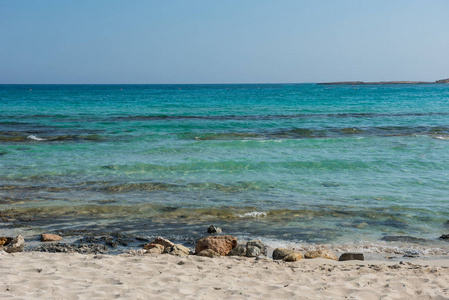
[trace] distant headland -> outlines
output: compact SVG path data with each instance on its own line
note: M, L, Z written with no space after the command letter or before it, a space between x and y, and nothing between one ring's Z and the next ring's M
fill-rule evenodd
M443 79L432 82L420 81L387 81L373 82L353 81L332 82L322 83L317 83L320 85L378 85L399 84L449 84L449 78L447 79Z

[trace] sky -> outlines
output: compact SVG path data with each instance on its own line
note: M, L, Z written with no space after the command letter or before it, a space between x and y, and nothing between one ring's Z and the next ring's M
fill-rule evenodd
M234 83L305 83L356 80L369 81L392 80L435 80L449 77L449 0L276 0L227 0L223 1L205 0L130 0L88 0L0 0L0 84L165 84Z

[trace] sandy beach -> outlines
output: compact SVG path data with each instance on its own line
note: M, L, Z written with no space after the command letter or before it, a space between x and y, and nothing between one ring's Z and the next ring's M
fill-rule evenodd
M349 261L343 262L321 259L306 259L296 262L274 261L270 259L261 259L234 257L209 258L205 257L144 254L137 252L119 255L99 255L63 254L28 252L9 254L2 250L0 257L3 268L0 282L2 298L7 299L268 299L449 299L449 260L426 260L418 259L398 261Z

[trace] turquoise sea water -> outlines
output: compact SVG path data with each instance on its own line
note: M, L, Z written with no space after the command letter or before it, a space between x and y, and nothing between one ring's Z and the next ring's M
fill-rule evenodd
M440 235L449 233L449 101L449 85L326 86L311 84L280 85L0 85L0 212L8 221L0 222L0 228L32 236L45 231L76 230L100 230L147 236L161 235L180 242L187 242L203 236L207 227L213 224L242 239L260 238L268 244L321 245L375 249L404 246L394 242L383 242L382 238L393 236L409 236L426 239L418 247L423 251L448 248L449 243L437 239Z

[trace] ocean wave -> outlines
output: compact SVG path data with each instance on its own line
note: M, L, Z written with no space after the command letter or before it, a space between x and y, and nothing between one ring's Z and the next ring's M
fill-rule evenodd
M46 141L47 139L37 137L34 135L30 135L26 137L29 139L31 139L37 141Z
M237 214L238 217L243 218L261 218L267 216L267 214L266 212L252 211L254 212L249 212L241 214Z

